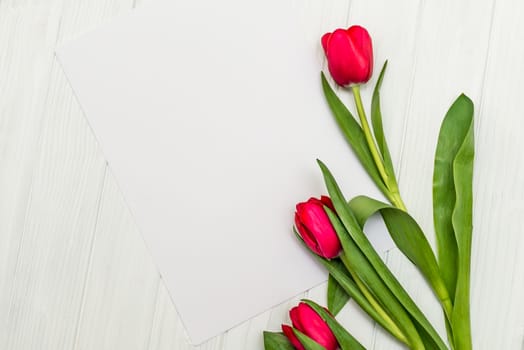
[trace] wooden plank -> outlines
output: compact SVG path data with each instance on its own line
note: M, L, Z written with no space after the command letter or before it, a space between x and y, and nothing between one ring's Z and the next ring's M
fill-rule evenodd
M472 284L472 321L475 346L488 349L521 349L523 345L524 327L523 303L524 285L523 273L524 265L522 225L524 202L524 159L522 155L522 133L524 129L521 100L524 77L524 49L520 43L524 41L523 4L518 1L497 1L493 13L493 26L481 102L477 104L476 152L474 225Z
M105 174L104 188L91 250L88 269L82 292L82 301L76 329L74 349L145 349L150 341L150 333L159 282L159 275L119 189L108 169ZM121 13L125 13L135 4L131 1L80 1L64 5L59 40L65 41Z
M92 136L83 119L70 116L81 116L81 112L73 102L71 94L64 93L65 82L59 73L55 64L51 77L51 91L44 108L45 125L40 144L40 155L32 181L29 201L25 214L25 220L17 253L12 255L14 262L8 274L5 311L1 313L2 323L7 331L4 349L59 349L72 347L82 292L83 282L87 267L102 182L104 163Z
M445 113L455 98L463 91L479 104L486 62L487 49L491 19L492 1L448 1L430 2L423 2L418 32L412 92L406 113L408 118L401 161L401 188L409 209L420 222L426 232L432 232L432 220L431 201L433 161L436 142L441 122Z
M166 288L162 281L159 282L155 311L151 329L150 339L147 350L176 349L185 350L194 349L189 343L184 327L176 311Z
M72 320L76 317L74 288L76 276L62 268L85 241L74 241L69 233L79 225L87 224L85 230L89 230L89 203L96 203L99 192L97 186L86 186L86 176L97 172L92 159L73 160L68 157L68 151L86 141L78 131L80 125L64 122L64 112L69 111L67 98L63 100L48 97L47 89L56 71L53 61L53 49L59 22L50 19L51 9L47 6L6 2L1 5L0 14L2 55L1 105L2 127L1 223L2 271L0 275L0 346L7 349L56 348L69 345ZM45 162L53 159L57 167L48 170ZM67 132L78 133L75 142L67 137ZM79 266L83 263L81 254L72 266ZM76 204L76 208L68 212L61 209ZM85 174L71 180L70 174Z
M74 349L145 349L149 343L150 333L159 281L159 275L135 223L125 204L118 186L108 170L107 171L102 199L92 245L92 252L87 278L85 283L84 298L79 319Z
M28 203L32 178L38 153L39 137L41 133L43 116L40 110L45 100L45 95L40 91L47 87L49 76L49 66L52 58L47 51L47 32L56 30L47 21L48 9L41 7L18 9L6 4L0 4L0 156L0 249L0 299L5 308L9 276L14 270L25 218L25 211ZM0 332L0 341L5 333Z
M61 26L60 3L52 1L45 6L2 4L2 35L8 34L7 59L2 59L2 71L9 80L1 86L8 101L2 105L2 111L9 111L8 119L2 119L2 134L9 143L2 145L2 162L11 170L2 174L2 188L14 185L2 192L6 200L17 198L19 202L2 202L2 208L10 207L1 213L12 214L12 221L4 220L7 229L2 231L2 247L7 247L7 254L2 254L1 294L0 341L2 348L17 349L69 349L73 346L91 248L105 165L92 134L54 57L54 47L61 31L68 26Z
M0 194L0 347L8 349L115 348L190 349L182 324L139 236L116 185L105 169L105 162L60 69L52 58L56 41L63 42L133 6L133 1L87 1L52 1L48 3L4 1L0 6ZM318 48L319 61L323 57L317 37L332 28L358 22L367 26L375 37L377 64L389 55L390 68L383 87L383 108L386 113L384 124L400 174L402 191L408 205L428 233L432 233L431 202L432 159L439 125L446 109L460 91L468 92L477 104L477 160L475 176L475 225L472 292L473 330L477 349L521 348L524 331L523 301L524 283L520 276L524 268L523 241L520 222L524 206L523 169L519 132L524 127L518 103L523 72L521 65L524 51L518 43L524 39L524 29L521 23L524 7L519 1L497 2L490 36L493 1L385 1L343 0L333 1L310 0L296 3L303 13L307 39ZM262 349L261 332L265 329L277 330L300 296L245 323L199 347L203 349ZM390 266L436 322L441 322L440 310L418 273L395 251L388 258ZM340 319L356 333L366 346L377 349L393 349L391 341L358 319L365 319L353 305L342 311ZM325 285L311 291L306 295L324 304ZM369 98L369 88L364 90L364 98Z

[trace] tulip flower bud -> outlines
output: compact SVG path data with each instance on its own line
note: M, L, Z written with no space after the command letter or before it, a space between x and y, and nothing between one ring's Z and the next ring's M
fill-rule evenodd
M352 26L347 29L337 29L332 33L327 33L322 36L321 42L327 58L329 71L336 83L341 86L346 87L350 85L366 83L371 77L373 70L373 56L372 41L370 36L366 29L360 26Z
M322 257L329 259L335 258L339 253L341 249L341 243L331 222L323 207L326 206L333 210L333 205L329 197L322 196L320 200L316 198L311 198L306 202L299 203L296 207L295 220L295 225L298 232L305 243L313 252Z
M338 349L338 343L333 333L327 324L310 306L305 303L301 303L296 307L292 308L290 311L290 317L294 328L295 328L309 337L321 345L327 350L334 350ZM294 347L299 350L304 350L304 348L294 333L292 328L286 325L282 325L282 329L284 333Z

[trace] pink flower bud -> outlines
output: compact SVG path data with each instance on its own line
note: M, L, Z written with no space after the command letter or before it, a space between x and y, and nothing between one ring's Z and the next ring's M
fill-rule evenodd
M329 259L335 258L339 253L341 249L341 244L334 228L324 208L326 206L333 210L333 205L329 197L322 196L320 200L316 198L311 198L306 202L297 204L295 216L295 225L299 234L306 244L313 252L322 257Z
M356 25L348 28L347 30L343 29L337 29L332 33L327 33L322 36L321 42L328 61L328 67L331 74L336 83L344 87L355 84L359 84L366 83L371 77L373 70L373 53L371 37L365 28Z
M305 303L301 303L296 307L292 308L290 311L290 317L294 328L295 328L309 337L321 345L327 350L334 350L338 349L338 343L333 333L327 324L310 306ZM299 350L304 350L304 348L293 332L292 328L282 324L282 330L294 347Z

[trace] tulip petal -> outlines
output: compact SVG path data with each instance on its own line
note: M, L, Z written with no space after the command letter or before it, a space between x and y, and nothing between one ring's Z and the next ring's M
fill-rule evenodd
M303 232L297 227L308 245L308 240L314 240L314 247L319 251L319 255L328 258L333 258L337 256L340 250L340 243L335 231L333 228L329 219L323 208L323 203L316 199L317 202L308 201L307 203L303 203L297 211L300 223L307 229Z
M315 254L319 255L323 255L314 236L310 231L300 220L298 213L296 213L295 216L295 224L296 228L300 234L301 237L304 241L308 248L312 250Z
M320 306L314 302L310 300L304 300L307 304L313 308L326 322L332 331L336 338L342 350L366 350L344 327L340 325L329 311Z
M362 79L368 80L371 76L373 68L373 59L372 40L367 30L360 26L357 25L349 27L347 31L355 49L355 56L358 57L361 67L365 67L368 69L362 71L363 76Z
M321 200L320 198L321 203L329 208L334 211L335 211L333 204L331 200L328 196L321 196Z
M336 83L342 86L349 85L351 81L352 69L351 61L349 58L352 54L352 50L347 33L341 29L337 29L331 34L327 47L326 54L328 61L328 67L331 74Z
M293 331L292 327L291 327L287 325L282 325L282 330L284 334L295 348L299 350L305 350L304 346L302 345L298 339Z
M307 323L305 326L302 322L301 314L300 313L299 306L294 307L290 310L289 314L293 327L302 332L304 332L307 326Z
M325 53L327 53L327 49L329 40L332 34L333 33L327 33L323 35L321 39L321 43Z
M310 306L303 302L301 302L298 307L295 308L294 317L298 324L292 323L296 328L324 347L328 350L336 350L338 346L337 341L333 333L327 324Z
M372 43L369 34L363 27L357 26L352 26L346 30L342 29L337 29L330 35L329 40L325 41L327 49L325 49L328 62L328 67L331 74L336 83L342 86L367 82L371 76L373 65Z

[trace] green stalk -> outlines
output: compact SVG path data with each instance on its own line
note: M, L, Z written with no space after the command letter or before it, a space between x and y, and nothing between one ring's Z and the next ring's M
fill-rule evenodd
M388 184L388 176L386 173L384 166L383 161L379 153L371 132L364 109L360 93L360 85L355 85L351 87L352 89L354 98L361 125L367 142L371 153L378 170L383 180L384 184Z
M398 190L399 189L394 189L391 193L391 202L393 205L399 209L404 210L402 211L407 212L407 209L402 199Z
M387 197L394 206L404 211L408 211L401 197L397 187L394 183L395 181L390 181L390 178L385 168L383 160L379 152L368 123L360 92L360 85L351 86L361 126L372 157L382 179L387 189Z
M368 123L367 118L363 105L359 85L354 85L352 88L354 99L361 125L366 141L374 162L379 173L387 190L386 196L395 207L407 213L407 209L401 197L398 186L394 180L394 174L389 174L389 176L383 159L372 134ZM437 283L434 288L445 314L447 326L451 326L452 322L453 305L450 297L444 285ZM453 334L449 332L453 327L447 327L448 334L452 348L454 348ZM460 327L465 323L460 320Z
M352 270L348 270L355 282L358 287L370 304L383 319L384 321L389 327L388 329L391 334L400 341L409 346L411 345L403 333L382 307L379 303L373 296L367 288L362 281ZM347 268L350 264L345 264ZM344 258L342 255L342 261Z
M397 331L398 327L394 322L384 319L384 314L380 314L368 300L366 296L362 292L356 282L353 284L350 282L354 282L351 277L351 273L342 272L335 267L332 262L324 258L317 256L319 260L333 276L341 286L362 309L368 315L378 324L401 342L409 346L407 341L403 332Z

